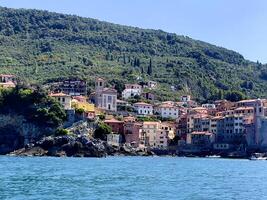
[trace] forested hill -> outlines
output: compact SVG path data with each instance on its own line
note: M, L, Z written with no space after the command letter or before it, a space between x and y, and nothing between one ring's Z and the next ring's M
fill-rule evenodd
M91 87L95 76L101 76L107 78L111 85L115 83L119 86L127 82L154 80L160 83L160 88L155 92L163 99L175 99L181 94L192 94L195 98L204 99L213 99L220 98L232 91L238 91L250 97L267 97L267 67L259 63L255 63L245 60L242 55L232 51L186 37L164 32L160 30L149 30L113 24L92 19L43 11L19 9L0 8L0 73L15 73L22 79L35 83L43 83L69 77L78 77L86 79Z

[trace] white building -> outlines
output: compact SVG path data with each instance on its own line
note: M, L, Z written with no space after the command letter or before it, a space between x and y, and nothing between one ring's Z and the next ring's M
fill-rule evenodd
M148 87L148 88L152 89L156 89L157 87L157 82L153 81L148 81L147 85Z
M138 95L140 96L142 92L142 86L137 84L127 84L126 83L125 88L122 93L122 97L123 99L127 99L135 96Z
M141 102L133 104L134 107L138 114L139 115L153 115L153 105L147 103Z
M175 106L171 104L162 104L160 105L155 108L155 112L161 116L163 118L168 118L177 119L179 115L179 111L178 107Z
M55 99L60 102L63 106L65 110L71 110L71 96L63 93L52 93L54 94L50 94L49 96Z
M215 109L216 108L215 104L202 104L203 109L204 108L211 109Z
M120 146L121 144L121 139L122 141L121 136L120 134L108 134L107 137L107 142L109 145L116 146Z
M181 102L187 102L191 101L191 96L189 95L183 95L185 96L181 96L180 99Z
M116 90L112 88L105 88L105 82L103 79L99 78L97 78L96 81L96 85L95 100L96 106L104 110L112 111L116 112L117 110L117 90Z

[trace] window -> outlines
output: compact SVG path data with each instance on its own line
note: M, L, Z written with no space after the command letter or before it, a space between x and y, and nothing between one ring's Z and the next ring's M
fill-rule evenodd
M112 103L112 96L108 96L108 103Z

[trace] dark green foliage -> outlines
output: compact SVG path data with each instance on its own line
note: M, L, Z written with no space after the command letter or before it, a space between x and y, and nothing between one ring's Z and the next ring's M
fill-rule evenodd
M152 67L152 60L150 58L148 69L147 74L151 76L153 72Z
M54 128L60 126L66 119L66 114L64 110L60 104L51 98L47 96L47 94L41 91L19 88L18 87L14 89L0 89L0 113L3 114L14 113L12 114L22 115L30 122L34 123L40 126L49 127Z
M226 93L225 98L225 99L230 101L235 102L245 99L245 95L242 93L238 91L233 91Z
M106 140L107 139L107 135L112 133L112 131L111 127L106 124L102 122L101 121L98 125L98 126L95 131L94 136L94 137L102 140Z
M79 114L80 115L81 115L86 111L82 108L77 108L76 110L75 108L75 113Z
M68 133L68 130L60 128L61 129L57 129L55 132L55 136L63 136L68 135L69 131Z
M123 83L130 82L136 82L141 76L142 81L153 80L159 82L159 88L155 92L161 100L178 100L179 95L190 94L199 99L211 98L220 91L243 91L248 97L266 97L267 91L267 66L260 63L255 63L245 60L242 55L232 51L186 37L168 33L158 30L148 30L117 25L96 20L83 18L75 16L52 13L45 11L18 9L0 8L0 73L14 73L23 80L40 84L50 81L72 77L86 79L90 84L97 75L111 81L115 79ZM171 91L171 86L179 86L175 92ZM253 85L243 85L244 81L252 82ZM93 85L89 85L92 90Z

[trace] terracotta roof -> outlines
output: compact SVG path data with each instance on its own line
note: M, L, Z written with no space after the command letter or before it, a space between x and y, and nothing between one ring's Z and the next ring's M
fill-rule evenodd
M207 110L207 108L201 107L194 107L196 108L192 108L192 110Z
M155 125L159 124L159 122L153 121L154 122L148 121L142 123L145 125Z
M260 99L249 99L247 100L243 100L236 102L239 103L243 103L250 102L254 102Z
M143 102L137 102L139 103L135 103L133 104L138 106L139 105L147 106L151 106L153 105Z
M0 77L15 77L15 75L9 74L0 74Z
M178 108L176 106L169 104L162 104L157 107L161 108Z
M141 85L137 84L125 84L125 88L127 86L134 86L143 87Z
M60 92L61 93L53 93L48 96L52 97L69 97L71 96L64 93Z
M125 117L124 120L126 122L131 121L135 121L136 120L135 117L131 116L127 117Z
M104 79L102 78L96 78L97 81L104 81Z
M234 110L253 110L255 108L251 107L239 107Z
M1 82L0 84L3 85L15 85L15 83L11 81L7 81L9 82Z
M104 88L102 92L103 93L116 93L117 95L117 90L112 88Z
M113 119L106 120L103 122L108 123L125 123L123 121L119 121L119 120L113 118Z
M192 135L212 135L212 133L208 132L199 132L195 131L190 134Z

